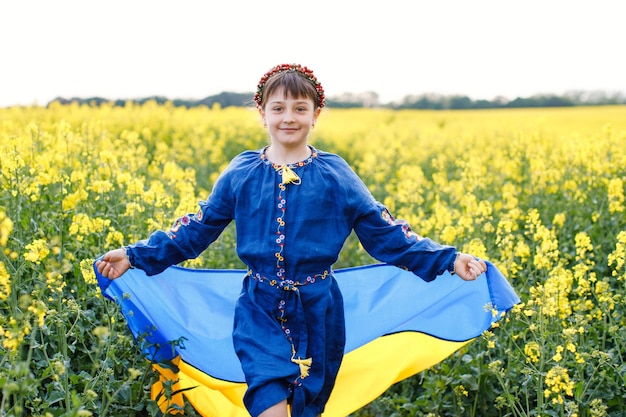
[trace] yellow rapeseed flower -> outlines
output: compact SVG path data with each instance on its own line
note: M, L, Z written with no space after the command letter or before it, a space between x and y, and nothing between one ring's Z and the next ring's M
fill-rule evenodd
M594 247L588 234L584 232L580 232L575 235L576 255L576 260L583 262L590 262L588 258L593 255L593 251Z
M126 208L124 214L125 217L131 217L144 212L145 211L145 207L139 203L134 201L133 201L126 203Z
M110 335L110 331L109 327L105 326L96 326L92 331L92 332L100 341L102 343L108 339Z
M524 347L524 352L526 356L526 363L538 363L541 355L540 347L538 343L534 341L529 341Z
M82 259L79 265L83 278L87 284L92 285L97 283L95 272L93 268L93 259Z
M518 314L522 312L526 305L525 303L521 302L513 306L512 310L511 308L511 313L514 314Z
M473 238L469 243L463 246L463 251L466 253L470 253L478 257L483 259L488 258L487 250L485 245L481 239L477 238Z
M68 211L74 209L79 203L87 200L89 194L85 190L81 188L75 192L71 193L64 197L62 201L62 209Z
M46 305L43 301L39 300L34 300L28 308L28 312L29 311L34 314L37 318L38 323L39 327L44 327L44 319L46 314L48 310Z
M122 232L114 230L110 228L106 238L106 243L107 247L109 247L122 246L122 245L124 241L124 236Z
M92 181L88 188L89 190L94 192L98 194L105 194L109 192L113 189L113 184L108 180L94 180L96 181Z
M602 399L596 398L591 401L590 404L591 417L604 417L608 416L607 412L608 408L608 406L604 404Z
M136 369L131 367L131 368L128 369L129 377L131 380L135 380L138 378L142 375L142 371Z
M514 248L514 255L520 258L524 261L530 257L531 253L530 247L524 242L522 241L518 241Z
M139 177L132 177L126 181L126 192L127 196L139 196L143 195L145 186L143 178ZM118 179L119 182L119 176Z
M503 363L502 360L498 359L497 359L488 364L488 368L492 370L496 370L502 367Z
M604 280L596 282L595 287L595 292L598 302L604 305L609 311L614 310L615 306L615 302L613 296L611 285L607 280Z
M58 381L60 376L61 376L66 373L66 367L64 361L59 359L55 360L51 362L51 367L54 373L53 378Z
M537 231L535 238L539 243L536 247L536 251L533 260L535 266L540 269L550 270L558 259L559 257L558 241L555 232L543 226L540 226Z
M468 397L469 394L466 388L462 385L459 385L454 388L454 391L457 396L463 396Z
M608 181L608 189L609 211L611 214L616 213L620 213L625 211L625 205L624 184L621 178L613 178Z
M174 201L174 199L166 190L166 188L163 182L159 180L155 180L150 182L150 186L147 191L143 195L143 200L148 204L156 208L160 208L171 209Z
M560 266L550 270L550 275L543 285L539 284L529 290L534 300L543 306L543 313L548 316L552 317L556 316L560 318L565 318L572 314L572 307L570 303L569 296L572 290L573 280L573 275L571 271Z
M3 247L7 245L8 239L13 229L13 222L6 214L3 210L0 210L0 246Z
M562 332L566 339L568 340L572 340L578 333L578 329L572 328L564 328Z
M554 356L553 354L552 360L553 360L556 362L560 362L563 358L562 353L564 350L563 346L562 345L558 345L556 348L556 352Z
M61 274L54 272L46 272L46 282L48 290L52 293L60 293L65 286L66 286L66 282L63 280L63 276Z
M546 389L543 393L547 399L552 397L552 402L556 404L564 404L563 394L569 396L573 396L574 382L570 379L568 371L566 368L559 366L555 366L547 372L545 379Z
M443 228L440 233L440 238L442 242L453 242L456 240L457 236L457 231L455 227L450 225L448 225Z
M491 349L495 348L495 334L488 330L483 332L482 336L487 342L487 349Z
M82 241L85 236L96 233L100 233L110 226L111 220L109 219L95 218L91 218L86 214L82 213L78 213L73 216L69 229L69 236L75 236L77 241Z
M15 351L19 348L23 341L25 337L31 332L31 328L30 323L26 322L21 324L21 326L18 326L17 321L14 317L10 317L8 323L12 328L2 330L4 338L2 342L3 347L10 350Z
M26 245L25 248L27 252L23 255L25 259L38 265L45 259L50 252L50 250L45 239L37 239L30 243Z
M88 172L85 170L80 169L76 169L71 172L70 177L70 182L76 186L81 186L85 184L88 176Z
M0 164L0 173L2 177L8 178L12 179L16 177L17 172L26 167L26 163L22 156L17 152L3 149L3 153L2 164Z
M553 223L555 226L562 227L564 226L566 219L566 214L564 213L557 213L553 218Z
M10 276L6 269L4 262L0 261L0 300L4 301L9 297L11 293L11 289Z
M620 231L617 237L617 241L615 250L608 255L608 266L611 267L613 266L612 276L617 277L619 276L620 279L626 279L626 268L624 268L626 261L626 231Z

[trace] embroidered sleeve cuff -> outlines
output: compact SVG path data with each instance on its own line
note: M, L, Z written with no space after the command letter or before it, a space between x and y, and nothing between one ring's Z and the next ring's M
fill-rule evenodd
M456 253L451 262L448 268L448 270L452 276L456 274L455 267L456 259L457 261L459 254L460 256L460 252L456 252Z
M134 263L134 256L132 252L128 246L123 247L123 248L130 265L130 269L134 269L135 268Z

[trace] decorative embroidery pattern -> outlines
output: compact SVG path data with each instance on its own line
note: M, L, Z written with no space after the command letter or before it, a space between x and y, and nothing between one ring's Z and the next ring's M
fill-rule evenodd
M412 230L410 225L406 221L402 220L397 220L391 215L389 211L385 208L381 213L381 217L389 224L393 226L400 226L407 239L411 239L413 238L420 242L423 238Z
M266 283L271 286L286 291L298 291L298 287L314 284L317 279L325 279L329 276L330 272L327 270L325 270L321 273L307 276L304 281L296 281L289 279L285 279L281 280L273 279L268 278L258 273L256 273L249 269L246 275L251 277L259 282ZM285 274L283 270L281 276Z
M274 255L276 259L276 268L275 277L269 278L248 269L248 275L259 282L266 283L276 289L295 293L296 301L301 309L301 303L299 291L299 287L313 284L319 279L326 279L330 273L327 269L321 273L307 276L304 281L295 281L286 277L284 249L286 238L285 232L287 205L286 191L288 183L297 186L302 182L294 169L310 164L317 155L317 151L311 147L311 155L306 160L293 164L289 164L282 166L270 162L265 155L265 151L261 152L261 159L266 165L270 165L280 177L278 184L278 193L276 203L276 230L274 239L277 245L277 249ZM281 298L277 307L279 313L276 318L279 323L284 334L291 346L292 354L290 360L299 366L300 375L293 382L293 386L301 386L301 380L309 376L309 370L312 364L312 358L306 358L296 357L297 351L293 341L292 332L287 323L288 319L285 310L286 300ZM296 318L302 320L301 316Z
M289 168L293 169L304 166L312 162L314 158L317 158L318 154L317 150L311 146L310 147L311 151L311 155L307 159L291 164L286 164ZM275 169L283 167L281 165L275 164L268 160L265 154L267 148L260 152L260 157L263 162L267 165L272 165Z
M288 320L285 312L286 300L280 298L277 308L279 313L276 318L279 323L284 334L291 346L292 354L290 360L299 366L300 376L293 381L293 385L297 386L301 385L301 380L309 376L309 370L312 364L312 358L306 358L296 357L296 348L294 344L291 330L287 324ZM246 274L259 282L265 283L277 289L297 293L298 301L300 304L299 295L299 287L314 284L317 279L326 279L329 274L329 270L324 270L323 273L310 275L303 281L295 281L288 279L284 279L279 281L275 279L269 279L258 273L254 273L250 268Z
M266 165L270 165L274 168L281 179L277 186L279 190L276 205L278 215L275 221L277 225L276 234L277 251L275 252L276 264L276 275L279 279L283 278L285 273L284 264L284 251L285 235L284 231L287 200L285 196L286 185L290 183L298 186L301 182L300 177L292 170L310 163L318 156L318 152L311 146L311 155L306 159L296 163L283 166L273 163L267 159L264 149L260 154L261 159Z
M193 216L185 215L175 221L170 230L166 232L170 239L175 239L179 230L181 226L188 226L193 219L198 219L198 215ZM200 219L202 218L201 210L199 213Z

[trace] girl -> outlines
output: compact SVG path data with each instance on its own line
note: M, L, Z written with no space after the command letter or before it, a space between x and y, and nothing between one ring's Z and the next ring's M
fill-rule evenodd
M447 270L466 280L473 280L487 269L485 262L417 235L406 222L394 219L387 209L372 196L361 180L341 157L316 149L308 143L309 133L316 123L325 104L324 90L311 70L296 64L283 64L273 68L260 79L255 96L258 111L269 134L270 145L260 150L246 151L234 158L216 182L208 200L201 202L198 213L181 217L169 231L157 231L146 240L106 253L97 264L98 272L110 279L116 279L130 268L141 268L149 275L157 274L172 265L197 256L211 244L231 221L237 222L237 253L248 269L236 307L233 334L234 346L246 378L248 388L244 397L245 406L253 417L287 417L290 409L292 417L313 417L321 414L330 395L342 360L345 340L343 301L332 271L343 244L353 229L366 250L378 260L407 269L423 280L430 281Z

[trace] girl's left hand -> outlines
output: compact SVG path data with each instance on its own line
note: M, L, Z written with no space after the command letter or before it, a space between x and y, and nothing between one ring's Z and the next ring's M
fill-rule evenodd
M103 259L97 261L96 264L98 271L101 275L112 280L118 278L124 274L131 266L124 249L116 249L106 253L102 258Z
M472 255L461 253L459 253L456 260L454 264L454 273L464 280L468 281L472 281L487 270L487 266L484 261Z

